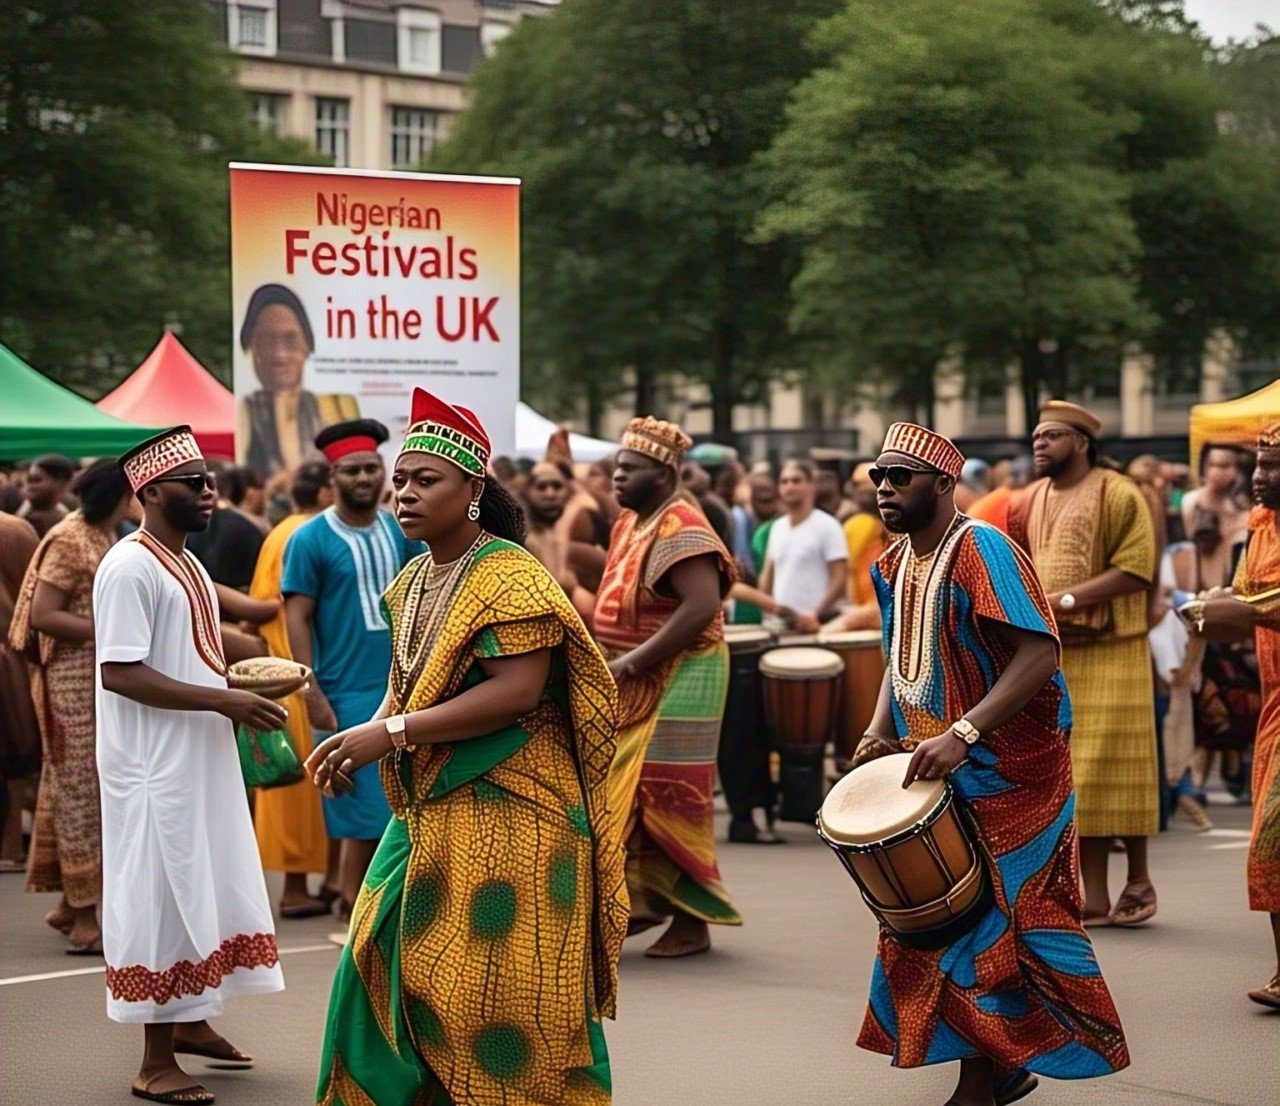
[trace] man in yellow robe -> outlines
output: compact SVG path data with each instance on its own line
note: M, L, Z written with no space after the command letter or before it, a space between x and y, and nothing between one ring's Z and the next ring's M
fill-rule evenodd
M1010 532L1030 553L1058 624L1062 642L1062 663L1074 720L1071 747L1085 897L1084 924L1133 926L1149 920L1156 912L1156 894L1147 866L1147 838L1158 830L1158 779L1152 674L1147 635L1148 592L1155 577L1157 558L1153 521L1141 492L1130 479L1097 464L1100 420L1081 406L1056 400L1044 403L1032 439L1036 480L1010 509ZM1128 858L1128 883L1113 909L1107 885L1107 868L1111 839L1122 839Z

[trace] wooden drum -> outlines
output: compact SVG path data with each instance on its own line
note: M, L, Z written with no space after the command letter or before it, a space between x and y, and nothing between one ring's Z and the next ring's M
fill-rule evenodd
M869 762L850 772L831 789L818 816L818 831L859 886L862 896L883 927L904 945L932 949L944 947L975 926L994 902L991 887L981 855L950 784L946 780L917 781L905 790L902 786L911 754L891 754Z
M758 625L727 625L724 632L730 655L729 683L717 757L717 768L727 804L733 816L749 818L753 809L760 808L771 810L775 800L775 790L770 771L768 730L765 722L762 682L759 667L760 656L774 643L773 635Z
M767 651L760 659L766 722L780 757L780 820L810 823L821 805L823 792L823 758L839 708L843 661L829 650L813 647L788 647Z
M885 666L882 635L878 629L821 634L819 638L820 644L840 656L844 663L843 689L834 740L836 757L851 760L858 744L870 725L884 678Z

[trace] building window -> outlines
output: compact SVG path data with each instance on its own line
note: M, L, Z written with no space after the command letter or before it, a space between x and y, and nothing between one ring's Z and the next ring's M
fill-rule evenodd
M421 109L393 107L391 111L391 166L396 169L416 169L435 145L439 117L438 113Z
M481 24L480 33L482 48L486 57L491 56L499 44L513 29L512 24L504 22L486 21Z
M398 62L400 69L407 72L423 74L438 74L441 70L441 48L442 26L439 14L431 11L400 7L397 12L398 46Z
M231 48L242 53L271 56L277 52L277 23L276 0L228 0L226 5L228 25L228 42Z
M285 95L262 93L249 93L250 119L259 130L278 136L284 134L284 123L289 97Z
M315 142L317 149L331 157L335 167L347 167L350 161L349 101L345 99L316 98L316 123Z

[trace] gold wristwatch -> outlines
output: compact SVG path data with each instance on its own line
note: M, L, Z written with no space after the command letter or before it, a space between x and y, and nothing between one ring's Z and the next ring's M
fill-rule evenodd
M395 748L401 750L407 748L406 720L404 714L398 714L384 719L384 724Z

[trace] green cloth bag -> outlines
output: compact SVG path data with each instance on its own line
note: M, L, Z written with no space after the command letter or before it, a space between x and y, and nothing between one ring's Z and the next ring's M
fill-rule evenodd
M240 724L237 728L236 738L241 769L246 787L268 789L290 785L304 779L305 772L287 730L257 731Z

